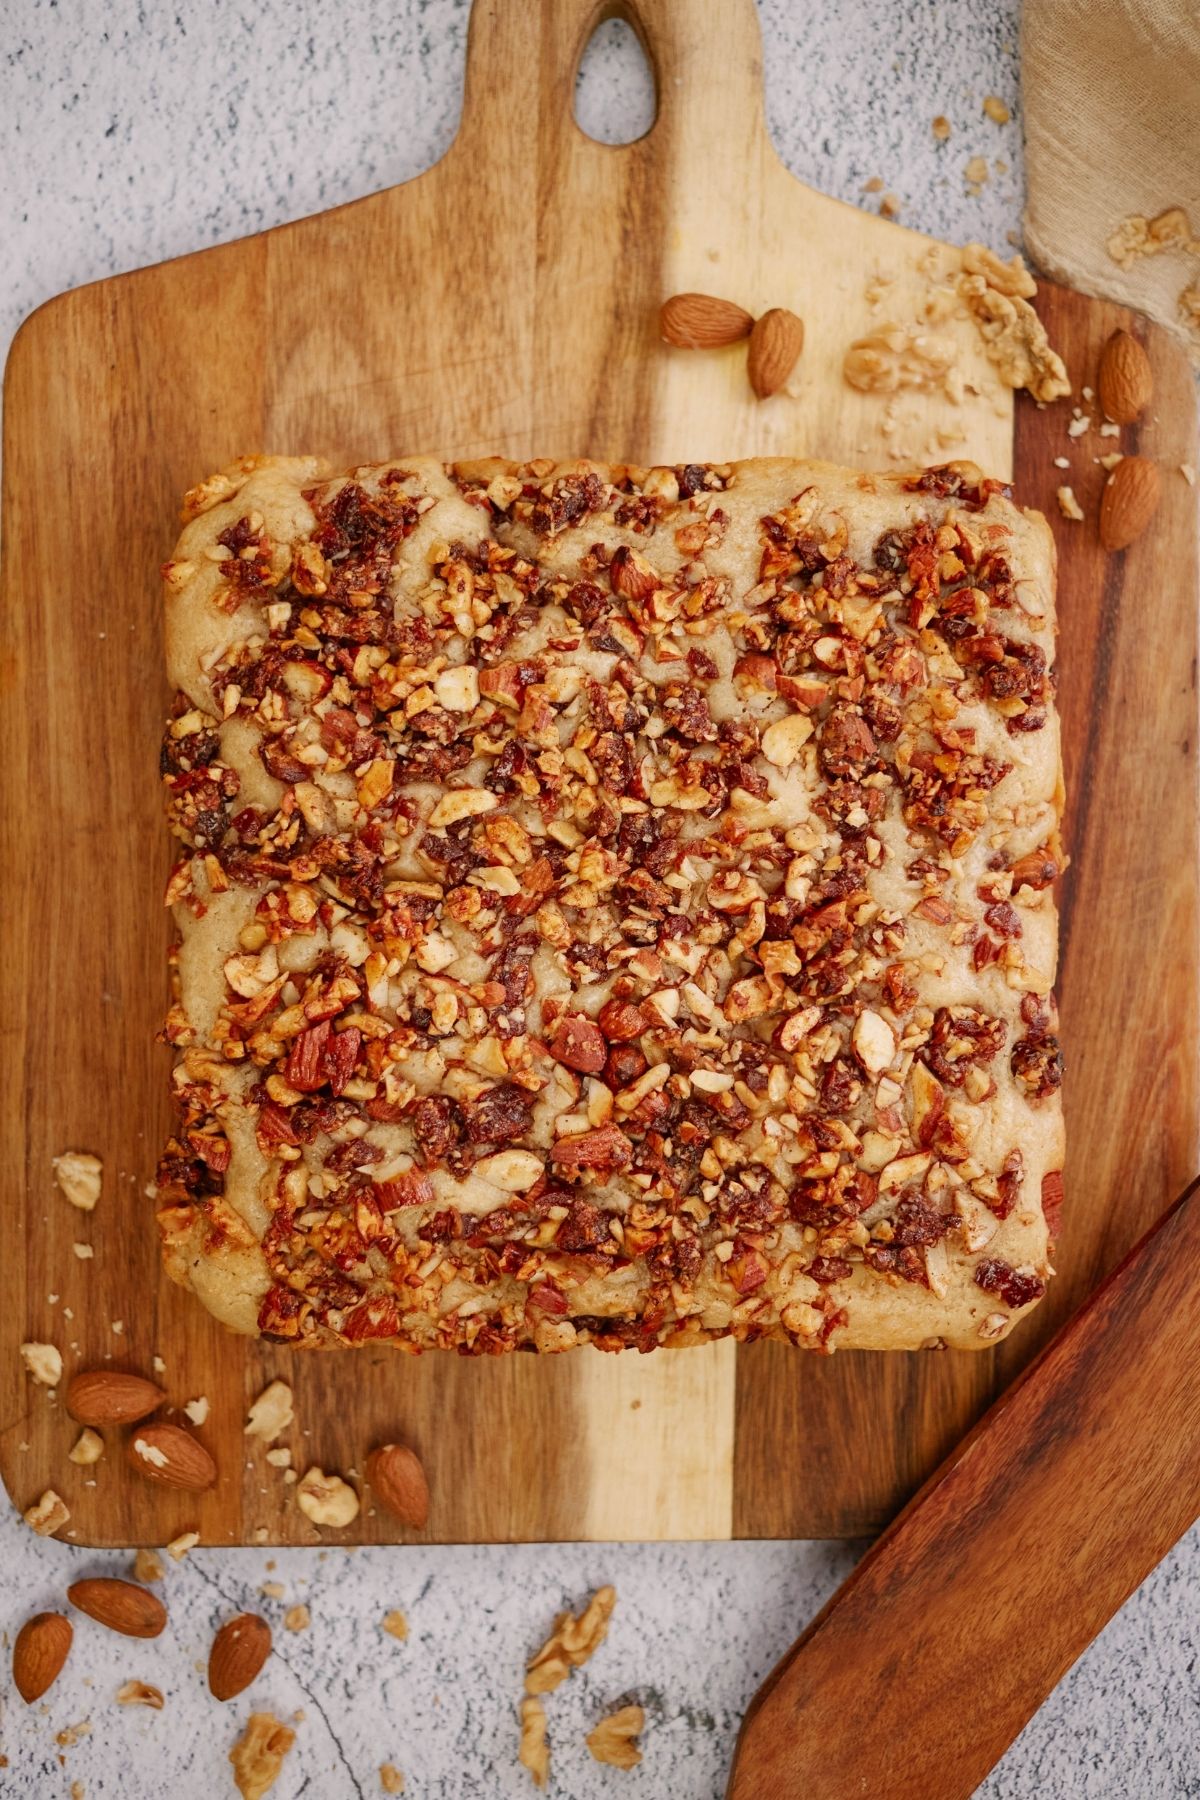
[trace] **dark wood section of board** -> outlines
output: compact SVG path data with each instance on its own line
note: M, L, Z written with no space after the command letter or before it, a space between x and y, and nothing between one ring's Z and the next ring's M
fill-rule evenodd
M1197 496L1179 467L1194 455L1196 429L1191 370L1181 345L1128 310L1043 283L1036 305L1077 386L1094 386L1100 349L1120 327L1143 340L1153 365L1156 399L1140 426L1124 432L1121 446L1161 462L1162 504L1147 534L1121 555L1102 550L1094 525L1107 472L1095 461L1115 447L1095 430L1071 441L1063 407L1041 409L1021 395L1016 409L1014 469L1018 499L1045 512L1058 545L1059 689L1067 788L1066 839L1072 863L1062 886L1061 1004L1068 1144L1059 1274L1042 1305L1004 1346L972 1359L933 1352L880 1365L863 1352L797 1363L784 1347L764 1343L740 1353L734 1532L744 1536L869 1535L881 1529L954 1444L1178 1193L1198 1167L1198 981L1196 724ZM1069 483L1088 518L1081 524L1063 517L1055 493Z
M971 1433L865 1558L764 1683L746 1715L728 1788L728 1800L838 1800L886 1792L891 1800L967 1800L1079 1655L1200 1513L1200 1394L1193 1373L1200 1238L1200 1184L1196 1184Z

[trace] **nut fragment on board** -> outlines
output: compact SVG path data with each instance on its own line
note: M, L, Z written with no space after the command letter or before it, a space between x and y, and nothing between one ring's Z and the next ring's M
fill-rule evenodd
M739 341L749 336L754 326L754 316L734 302L697 292L689 292L672 296L661 306L659 318L661 337L676 348L699 349L722 347Z
M229 1760L233 1766L235 1783L243 1800L261 1800L274 1784L282 1769L284 1758L295 1743L295 1732L269 1713L252 1713L243 1733L229 1754Z
M1046 403L1070 394L1071 385L1061 358L1051 347L1044 326L1024 294L995 285L989 272L975 255L973 269L965 268L958 280L958 293L977 324L987 354L1003 383L1014 389L1025 389L1039 402Z
M20 1345L20 1354L27 1373L39 1384L52 1388L57 1386L61 1378L63 1366L61 1352L52 1343L26 1342Z
M53 1159L53 1168L57 1185L70 1204L82 1211L93 1211L101 1195L103 1165L100 1159L93 1154L77 1151L66 1151Z
M41 1496L39 1500L24 1511L23 1516L26 1524L39 1536L53 1536L68 1523L71 1515L64 1501L53 1489L47 1489Z
M518 1756L520 1763L529 1770L536 1787L545 1787L549 1772L549 1748L546 1737L546 1715L544 1705L537 1697L525 1696L520 1703L521 1734Z
M387 1444L372 1451L367 1460L367 1478L373 1493L382 1506L402 1523L417 1530L423 1528L427 1521L429 1508L429 1490L424 1468L415 1453L405 1445Z
M586 1743L592 1756L596 1761L623 1769L632 1769L642 1760L642 1751L635 1741L644 1728L645 1719L643 1707L630 1703L602 1719L586 1736Z
M1149 360L1141 343L1127 331L1117 330L1107 340L1100 357L1097 384L1101 407L1108 418L1120 424L1131 423L1139 417L1152 398L1153 378Z
M954 398L952 376L957 360L957 350L952 340L921 328L884 320L849 346L843 361L843 376L848 384L863 392L891 394L903 389L934 390L945 387L949 397Z
M42 1612L28 1619L19 1630L14 1644L12 1666L14 1685L26 1704L32 1704L48 1691L62 1670L73 1640L73 1626L64 1615L54 1612Z
M1056 496L1059 509L1064 518L1081 523L1085 516L1071 486L1066 483L1057 487Z
M747 370L751 386L759 399L766 399L778 392L789 378L802 351L804 342L804 326L802 320L788 309L772 308L755 322L748 349Z
M200 1533L196 1530L190 1530L180 1534L166 1545L166 1551L173 1561L180 1562L185 1558L189 1551L197 1546L200 1541Z
M104 1442L97 1432L86 1426L80 1433L73 1447L68 1453L68 1460L79 1466L91 1466L104 1457Z
M318 1466L312 1466L306 1473L296 1487L296 1499L301 1511L314 1525L338 1528L349 1525L358 1514L360 1506L359 1498L354 1488L337 1475L326 1475Z
M616 1599L615 1588L607 1585L596 1591L581 1614L576 1616L566 1610L556 1618L553 1632L528 1663L525 1680L525 1693L535 1695L555 1690L567 1676L572 1668L585 1664L604 1641Z
M1100 540L1105 549L1114 552L1125 549L1140 537L1151 521L1159 501L1160 484L1157 466L1146 458L1125 455L1111 474L1102 495L1099 524Z
M244 1435L271 1441L294 1422L293 1391L288 1384L279 1379L270 1383L250 1406Z

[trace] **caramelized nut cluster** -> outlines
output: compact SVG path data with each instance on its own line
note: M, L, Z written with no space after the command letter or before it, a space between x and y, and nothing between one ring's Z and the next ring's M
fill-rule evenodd
M167 1265L234 1323L295 1344L393 1343L477 1353L782 1335L802 1345L987 1341L1043 1290L1047 1265L1040 1188L1061 1164L1052 884L1061 866L1051 575L1036 524L968 464L885 478L780 462L648 468L408 462L303 485L266 458L204 484L165 580L178 695L160 758L170 823L184 850L167 887L182 934L169 1022L181 1123L158 1172ZM225 1260L236 1300L194 1274L197 1259Z

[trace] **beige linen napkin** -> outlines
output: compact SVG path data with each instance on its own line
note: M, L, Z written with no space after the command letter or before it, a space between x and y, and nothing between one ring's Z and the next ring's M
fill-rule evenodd
M1183 337L1200 366L1200 0L1025 0L1022 23L1022 74L1028 193L1024 230L1031 255L1046 273L1072 287L1141 309Z

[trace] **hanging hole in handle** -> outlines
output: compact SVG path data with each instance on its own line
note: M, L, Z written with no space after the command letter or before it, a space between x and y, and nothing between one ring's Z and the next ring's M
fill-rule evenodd
M613 146L634 143L650 132L657 115L657 94L654 73L636 32L624 17L610 16L597 25L583 51L575 78L574 117L581 131L594 141Z

